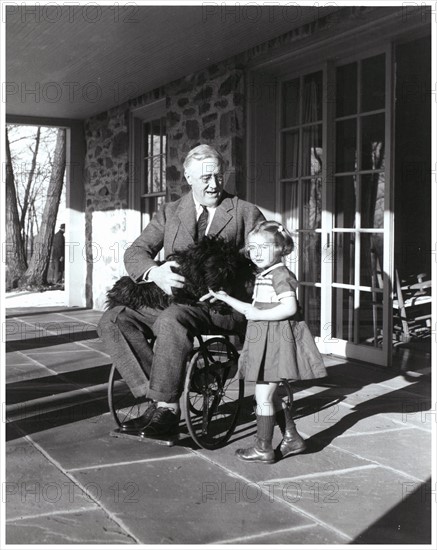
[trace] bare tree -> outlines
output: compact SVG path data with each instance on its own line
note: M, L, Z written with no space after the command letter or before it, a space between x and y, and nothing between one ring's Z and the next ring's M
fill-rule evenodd
M6 176L6 268L7 266L6 286L8 289L16 287L19 280L27 268L22 237L19 215L17 205L17 199L9 140L8 131L6 128L6 151L7 155Z
M21 283L25 285L42 285L47 283L47 274L50 260L50 256L55 226L63 184L66 160L66 144L65 129L59 128L57 134L56 144L52 169L47 194L47 198L42 218L40 229L34 244L34 251L28 269L21 279Z
M26 216L29 206L29 199L34 181L34 178L36 166L39 147L41 134L41 127L38 126L36 135L35 140L35 146L33 150L32 147L29 147L32 153L32 158L31 167L29 172L26 186L24 196L23 203L21 209L20 225L24 235Z

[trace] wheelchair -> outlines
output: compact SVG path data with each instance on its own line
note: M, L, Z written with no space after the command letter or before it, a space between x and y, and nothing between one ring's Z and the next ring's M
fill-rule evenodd
M230 340L230 334L224 334L210 336L200 335L196 337L195 345L187 358L184 387L181 406L188 432L193 440L199 447L210 450L216 449L225 445L232 435L235 429L244 395L244 380L236 378L239 354ZM118 426L130 419L136 418L143 414L150 402L146 397L135 398L113 364L110 373L108 387L108 400L110 412ZM153 348L154 338L148 338L149 343Z

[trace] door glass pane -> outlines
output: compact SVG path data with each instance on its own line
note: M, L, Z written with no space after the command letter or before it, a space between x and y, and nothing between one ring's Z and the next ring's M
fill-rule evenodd
M335 178L335 227L340 228L351 228L355 227L356 193L356 176L344 176Z
M283 133L283 143L282 160L283 158L282 167L282 178L298 178L298 169L299 161L298 156L299 136L297 131L292 132L287 132Z
M302 181L302 201L303 205L302 218L302 223L301 225L302 229L315 229L321 227L322 195L322 178L310 178L312 179Z
M356 156L357 150L356 142L357 138L356 119L348 120L337 122L336 127L336 172L348 172L355 171L356 167Z
M385 153L385 114L379 114L362 117L361 122L361 170L375 170L384 169Z
M383 234L376 234L362 233L360 237L361 241L360 260L360 285L375 288L383 289L383 274L382 270L383 262Z
M348 284L354 284L355 268L355 233L347 233L335 233L334 238L333 274L333 281L337 283Z
M366 174L361 176L361 184L360 188L361 198L361 226L364 228L384 228L384 204L385 182L384 173L376 173L374 174Z
M362 61L361 90L361 112L383 109L385 106L385 53L377 56L366 59Z
M302 122L305 123L318 121L322 121L322 96L323 92L322 87L322 71L321 71L304 76L303 101L303 111Z
M322 144L322 125L320 124L304 128L302 136L302 166L301 175L304 176L321 174L322 168L322 159L323 155Z
M307 282L320 282L321 278L321 234L312 232L300 232L299 241L300 241L301 257L301 280Z
M357 113L357 66L356 62L351 64L345 65L337 68L336 75L336 116L340 117Z
M354 317L354 290L333 288L332 295L333 302L332 313L333 313L332 320L332 337L344 340L353 341Z
M287 182L283 184L283 209L285 224L288 229L293 232L299 227L298 206L298 182Z
M367 292L360 292L360 304L358 314L358 343L378 347L382 347L382 324L383 320L382 311L382 294Z
M149 157L147 160L147 172L145 173L146 177L146 180L144 185L145 191L146 195L147 194L152 192L152 187L154 168L154 161L153 157Z
M282 127L285 128L298 125L299 123L299 78L295 79L284 83L282 88L283 98L283 102Z
M149 123L145 123L144 126L144 153L145 157L147 157L153 154L152 148L151 137L151 126Z
M303 309L304 318L313 336L320 335L321 302L321 291L319 287L300 286L299 291L299 303Z

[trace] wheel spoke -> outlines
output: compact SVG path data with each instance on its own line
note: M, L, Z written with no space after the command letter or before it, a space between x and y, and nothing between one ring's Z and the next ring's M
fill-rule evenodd
M192 357L188 367L185 386L184 405L184 411L188 429L193 439L199 446L210 449L214 449L226 443L231 436L235 428L240 402L244 395L244 386L242 381L234 379L238 355L234 347L227 341L221 338L213 338L206 341Z

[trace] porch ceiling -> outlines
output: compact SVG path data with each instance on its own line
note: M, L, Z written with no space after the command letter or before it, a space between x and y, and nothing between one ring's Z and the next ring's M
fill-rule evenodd
M215 1L196 6L137 6L134 2L129 6L99 7L94 3L70 6L52 5L26 6L17 4L6 8L6 111L8 115L15 115L82 119L102 112L129 99L234 55L315 19L320 9L313 7L253 7L225 8Z

